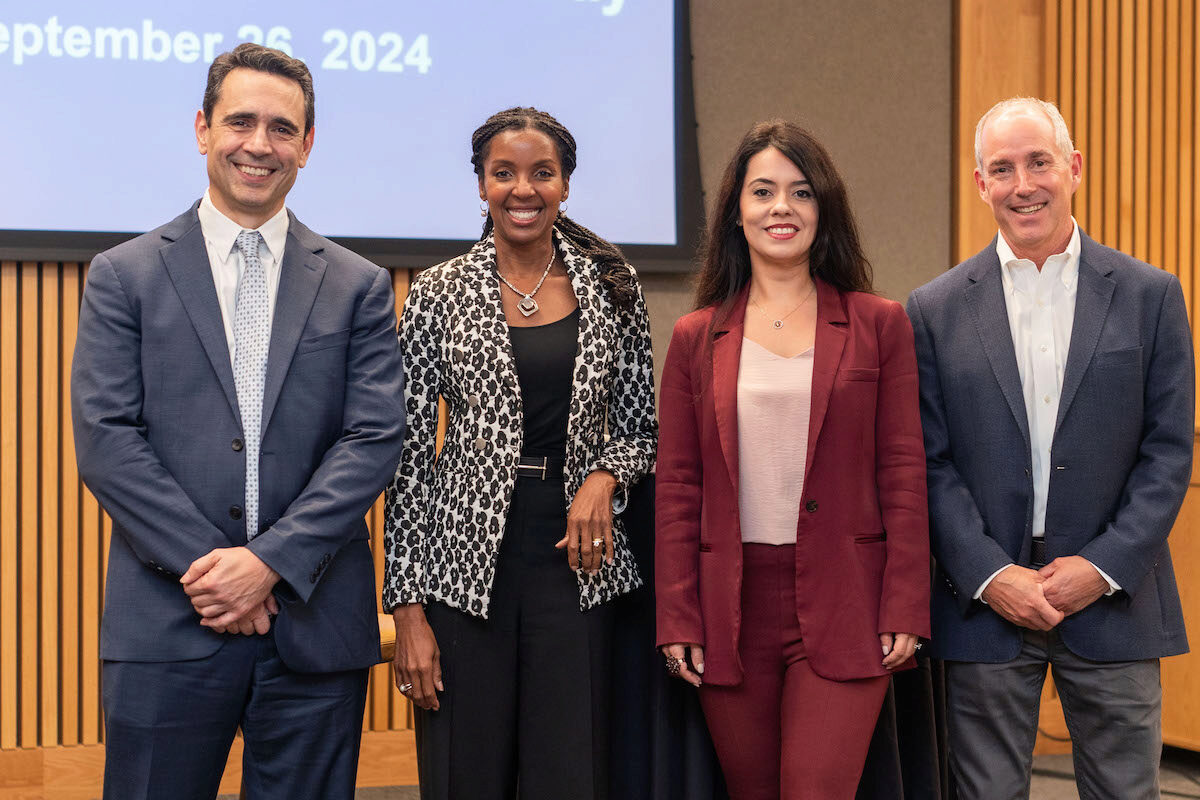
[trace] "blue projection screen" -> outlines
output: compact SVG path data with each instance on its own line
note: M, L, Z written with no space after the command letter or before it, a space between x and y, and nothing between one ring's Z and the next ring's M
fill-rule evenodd
M481 221L469 145L470 134L491 112L515 105L534 105L556 115L577 137L579 161L572 183L569 214L608 238L627 245L679 245L678 166L677 15L684 6L672 0L527 0L341 1L163 3L146 0L9 2L0 4L0 241L15 231L139 233L170 219L203 194L208 178L192 132L211 58L243 41L262 42L304 59L313 72L316 95L316 132L314 150L287 202L300 218L326 235L381 240L469 240L477 238Z

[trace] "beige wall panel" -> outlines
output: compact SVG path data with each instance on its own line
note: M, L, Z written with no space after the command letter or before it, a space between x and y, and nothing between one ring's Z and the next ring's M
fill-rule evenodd
M848 185L868 254L875 267L876 286L883 294L903 302L909 292L949 266L951 87L952 2L897 3L886 0L864 0L850 4L834 0L691 0L694 80L702 178L707 206L712 201L726 163L741 136L753 122L774 117L785 117L811 129L830 151Z

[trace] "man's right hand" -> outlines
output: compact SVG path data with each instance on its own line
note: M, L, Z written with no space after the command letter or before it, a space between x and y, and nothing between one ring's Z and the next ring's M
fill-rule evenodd
M980 597L1000 615L1019 626L1034 630L1049 631L1064 619L1063 613L1053 607L1044 596L1041 583L1045 580L1036 571L1014 564L1006 568L993 578Z
M397 688L418 706L427 710L438 710L440 706L436 691L444 691L440 662L440 654L434 634L425 617L422 605L418 602L398 606L393 610L396 632L396 642L392 665Z

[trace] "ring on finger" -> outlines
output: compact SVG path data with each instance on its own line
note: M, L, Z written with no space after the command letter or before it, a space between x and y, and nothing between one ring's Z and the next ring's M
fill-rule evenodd
M666 668L669 674L674 677L679 677L681 666L684 660L675 658L671 656L665 656L666 662Z
M601 538L596 538L592 540L592 545L594 548L598 548L602 545L604 540Z
M398 688L401 693L406 693L410 692L413 688L413 684L410 682L406 682L401 684Z

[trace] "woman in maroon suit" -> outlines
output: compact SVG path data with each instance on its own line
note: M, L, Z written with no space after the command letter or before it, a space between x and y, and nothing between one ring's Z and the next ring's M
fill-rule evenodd
M862 252L843 183L824 148L809 133L787 122L771 121L752 127L727 168L705 242L695 310L676 323L662 378L656 540L657 638L670 671L696 685L733 800L853 799L891 671L912 665L919 638L929 632L929 562L924 460L912 329L901 305L871 294L870 266Z

